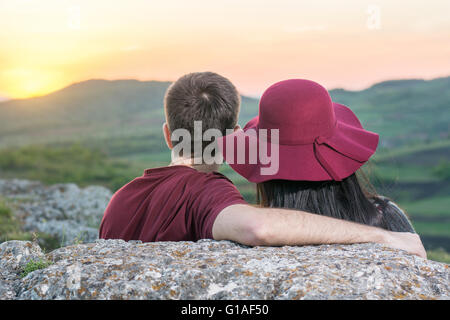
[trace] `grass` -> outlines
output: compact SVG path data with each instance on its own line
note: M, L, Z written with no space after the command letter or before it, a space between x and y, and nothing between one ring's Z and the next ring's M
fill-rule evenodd
M396 158L400 158L400 157L413 155L415 153L431 151L437 149L446 149L450 148L450 139L446 139L442 140L439 140L428 143L420 144L409 146L404 146L400 148L396 148L392 150L382 152L378 152L378 153L374 155L374 160L377 162L388 162Z
M442 236L447 237L449 236L450 224L450 222L428 222L414 221L414 218L412 218L412 223L416 231L419 235L438 236Z
M391 164L374 164L373 167L374 175L375 173L377 179L384 181L418 182L431 182L437 180L434 171L434 167L407 166L400 164Z
M32 260L27 263L22 270L21 274L20 275L22 278L27 276L30 273L37 270L46 268L52 264L52 262L44 259L41 259L37 260Z
M19 220L13 215L12 210L7 203L5 199L0 198L0 242L11 240L21 240L30 241L33 239L33 235L28 232L24 232L21 228L21 224Z
M439 197L435 197L428 199L424 199L416 201L400 202L400 205L412 216L417 215L421 215L429 217L448 217L450 220L450 197L446 196L441 196Z
M450 264L450 253L447 252L443 249L435 249L437 250L433 250L427 251L427 258L430 260L447 263L448 264Z
M48 251L60 247L58 240L52 236L45 233L35 233L22 230L22 224L20 220L13 214L13 210L11 206L6 199L0 197L0 243L11 240L33 241L37 241L44 251Z
M3 178L24 178L32 180L38 180L47 184L60 183L74 183L84 186L95 184L103 185L115 191L129 181L131 177L135 177L142 174L142 172L138 172L137 168L131 166L129 162L112 159L108 157L105 153L82 146L78 144L74 144L69 146L61 147L37 146L26 147L10 149L4 149L0 151L0 170Z

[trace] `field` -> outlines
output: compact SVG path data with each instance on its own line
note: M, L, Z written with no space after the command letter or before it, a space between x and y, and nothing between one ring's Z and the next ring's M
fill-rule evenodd
M100 184L116 190L131 179L142 174L145 168L166 165L170 160L170 155L162 139L161 128L163 122L162 97L169 83L143 82L132 80L114 81L92 80L77 84L44 97L22 100L15 100L0 103L0 178L23 178L40 180L46 183L73 182L83 185ZM353 92L342 90L330 91L333 99L352 108L366 128L379 133L381 137L379 149L371 161L365 168L379 193L389 197L399 204L408 214L434 259L448 262L450 249L450 141L449 134L450 112L450 77L428 81L416 80L384 82L362 91ZM231 179L250 203L255 202L255 187L224 165L221 171ZM244 97L239 121L241 125L257 114L258 100Z

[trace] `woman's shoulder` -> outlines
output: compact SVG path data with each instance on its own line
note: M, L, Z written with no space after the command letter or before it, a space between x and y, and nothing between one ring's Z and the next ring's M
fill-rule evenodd
M378 195L377 196L371 197L370 200L374 205L380 213L384 213L385 211L389 211L389 209L391 209L399 212L406 215L402 209L393 201L389 198L384 196Z
M375 207L383 217L384 223L387 229L391 231L404 232L415 232L415 231L408 217L404 211L393 201L387 197L383 196L378 196L371 198L371 200Z

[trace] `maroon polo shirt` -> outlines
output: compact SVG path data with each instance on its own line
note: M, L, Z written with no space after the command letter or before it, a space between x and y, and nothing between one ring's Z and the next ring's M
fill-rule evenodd
M217 215L225 208L234 204L246 204L240 193L230 180L220 173L202 173L188 166L178 165L145 170L144 175L135 179L117 191L113 196L105 211L100 227L99 238L107 239L140 240L144 242L161 241L194 241L204 238L212 239L212 226Z

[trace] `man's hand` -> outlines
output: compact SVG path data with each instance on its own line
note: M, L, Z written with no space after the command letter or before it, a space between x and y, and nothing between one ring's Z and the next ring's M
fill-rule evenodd
M410 253L426 259L427 258L427 254L424 248L420 238L417 234L406 232L388 232L385 240L380 241L380 243L392 248L404 250Z

